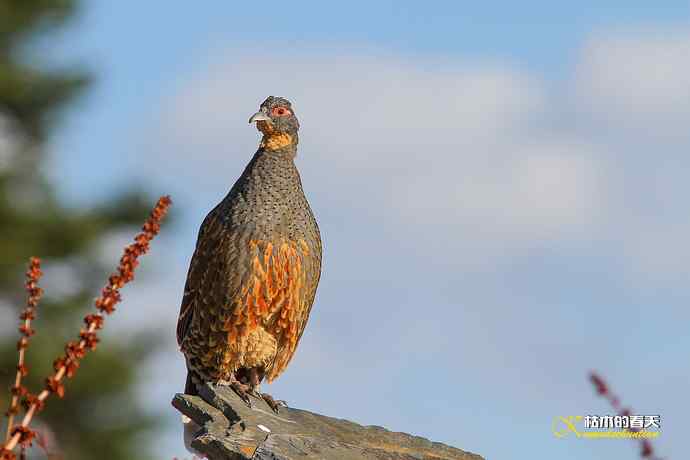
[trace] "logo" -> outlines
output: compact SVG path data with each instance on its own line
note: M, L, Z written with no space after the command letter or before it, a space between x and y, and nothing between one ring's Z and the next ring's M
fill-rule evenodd
M565 438L571 436L578 438L618 438L633 439L656 438L660 435L661 416L657 415L578 415L574 416L555 416L552 422L552 432L556 438Z

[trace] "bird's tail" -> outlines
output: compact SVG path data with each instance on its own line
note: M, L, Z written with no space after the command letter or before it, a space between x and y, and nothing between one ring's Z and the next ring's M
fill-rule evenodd
M196 385L193 380L192 372L188 370L186 379L185 390L185 394L190 395L198 395L198 393Z

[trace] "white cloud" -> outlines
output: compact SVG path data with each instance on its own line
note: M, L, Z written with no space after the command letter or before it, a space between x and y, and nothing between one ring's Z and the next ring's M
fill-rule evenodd
M457 67L439 64L431 70L426 66L397 59L368 56L334 56L329 54L251 57L229 53L221 63L186 86L166 111L167 118L164 128L172 143L215 147L195 153L216 160L222 155L219 151L231 139L244 138L248 114L269 94L284 94L294 101L303 126L304 140L319 158L326 157L332 166L360 168L388 167L392 161L412 160L421 164L446 153L437 149L448 146L467 145L467 138L492 138L497 130L513 132L529 121L530 115L538 111L543 102L537 83L518 71L491 64ZM411 158L400 158L398 149Z
M569 145L564 139L556 143L543 141L530 144L489 148L481 152L487 164L474 168L462 165L451 169L438 168L431 174L407 185L407 195L398 195L397 205L411 223L426 225L435 221L446 225L448 229L455 227L462 230L463 238L475 245L482 242L494 247L530 243L528 241L561 239L576 236L596 224L596 218L600 216L605 205L605 191L600 183L604 164L597 161L591 148L584 145ZM453 238L457 240L457 233L451 232Z
M576 83L580 103L597 120L619 126L648 130L664 134L687 134L687 121L690 117L690 36L689 30L649 29L639 29L595 37L584 47L577 70Z

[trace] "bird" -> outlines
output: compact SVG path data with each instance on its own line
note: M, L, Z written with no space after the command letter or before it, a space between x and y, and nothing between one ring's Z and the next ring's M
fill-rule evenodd
M285 98L270 96L260 106L259 110L249 119L262 135L258 149L228 193L207 215L200 226L195 249L190 262L177 324L177 340L186 362L187 374L185 394L198 394L197 386L207 382L231 387L247 405L252 406L250 396L263 400L276 412L286 403L260 391L260 385L265 379L269 384L284 371L294 355L309 318L321 275L322 245L320 230L303 190L301 179L295 163L300 125L291 102Z

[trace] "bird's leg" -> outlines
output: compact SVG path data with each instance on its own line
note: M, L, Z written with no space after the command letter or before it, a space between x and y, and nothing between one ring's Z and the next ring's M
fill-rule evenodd
M257 390L259 386L261 381L261 377L260 377L258 368L257 367L253 367L249 369L249 384L252 390Z
M252 389L250 385L240 382L235 375L235 373L230 373L230 380L221 380L216 383L219 385L228 386L233 389L233 390L251 409L252 405L249 396L251 393Z
M247 382L249 389L249 394L259 399L262 399L262 396L259 390L261 379L258 368L253 366L252 368L248 369L247 376Z
M270 395L266 393L261 393L259 390L259 386L262 378L257 367L252 367L254 368L249 369L249 379L250 393L251 395L264 400L275 413L279 413L280 406L287 407L287 402L280 400L276 400Z

